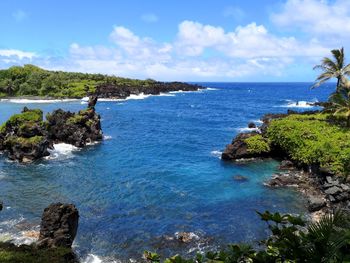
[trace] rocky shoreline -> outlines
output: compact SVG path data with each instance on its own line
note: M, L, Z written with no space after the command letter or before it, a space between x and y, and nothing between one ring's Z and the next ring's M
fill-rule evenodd
M249 146L246 140L255 136L263 138L266 134L268 128L271 121L275 119L280 119L293 114L315 114L319 111L309 111L301 113L289 110L287 114L266 114L262 119L263 123L260 127L252 126L255 124L249 124L249 128L254 130L247 133L239 133L233 140L231 144L227 145L222 154L222 160L235 162L244 160L249 161L253 161L257 159L262 159L271 158L280 161L279 172L275 173L264 185L271 188L279 188L290 187L295 189L304 195L307 201L307 208L313 220L319 219L322 215L339 210L350 210L350 182L344 177L337 176L328 169L320 168L320 165L301 165L291 161L287 153L280 148L271 146L268 151L256 152L249 151Z
M54 143L67 143L81 148L92 142L103 140L103 135L100 121L100 117L95 110L95 105L97 101L97 96L92 96L89 101L87 109L74 113L60 109L54 111L46 115L46 120L43 119L43 112L39 109L28 109L26 106L21 113L13 115L10 119L0 126L0 151L5 153L10 160L15 160L21 163L30 163L34 161L50 155L49 149L54 149Z
M103 84L96 86L96 92L87 94L90 96L97 96L98 98L119 99L125 99L132 95L138 95L142 94L147 95L159 95L163 93L167 93L177 91L197 91L201 89L205 89L206 88L196 84L190 84L182 82L155 82L150 84L147 86L139 86L121 85L110 83Z

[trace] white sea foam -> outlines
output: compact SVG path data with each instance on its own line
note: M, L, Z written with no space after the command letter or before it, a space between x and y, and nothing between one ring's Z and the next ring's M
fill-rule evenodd
M38 235L38 231L40 227L39 225L33 227L33 226L27 229L19 232L17 227L21 224L26 222L23 216L18 217L20 218L8 220L1 222L0 223L0 241L5 242L11 242L15 244L16 245L26 244L28 245L36 241Z
M108 140L112 139L112 136L108 135L104 135L103 138L104 140Z
M214 150L212 152L211 150L211 155L217 158L221 159L222 151Z
M0 102L7 102L19 104L35 104L33 103L42 104L57 103L70 102L74 102L79 100L77 99L1 99Z
M157 96L173 97L176 96L174 94L166 93L161 93Z
M261 132L259 128L253 128L246 127L242 128L236 128L237 131L242 132L254 132L254 131L259 133Z
M264 123L263 122L263 121L259 119L260 120L253 120L252 122L260 124Z
M88 254L86 258L82 260L82 263L120 263L121 261L113 259L105 258L101 258L96 255L92 254Z
M54 148L53 150L49 149L50 155L45 158L50 160L55 159L66 159L71 158L74 156L73 153L74 151L78 151L80 149L70 144L62 143L57 143L59 144L54 144Z
M312 104L318 101L316 99L312 101L300 101L286 100L287 104L286 105L278 106L277 107L294 108L309 108L316 107Z
M211 91L218 90L217 88L213 88L207 87L205 90Z

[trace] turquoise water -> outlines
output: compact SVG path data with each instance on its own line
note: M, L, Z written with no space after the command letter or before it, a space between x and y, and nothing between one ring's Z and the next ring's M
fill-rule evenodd
M97 111L101 114L103 130L107 140L82 150L62 148L54 154L54 158L26 166L11 162L0 156L0 198L7 208L0 213L0 228L2 233L16 234L19 240L18 230L37 229L43 209L52 202L72 202L78 207L81 217L75 248L79 255L84 259L91 253L103 259L138 259L146 248L163 254L188 253L194 248L204 249L219 246L227 242L256 241L268 234L255 212L264 210L305 213L304 202L301 196L291 190L271 190L261 184L276 171L277 162L272 161L238 164L222 162L219 157L220 153L236 134L251 121L257 121L266 112L286 112L287 108L305 110L303 101L313 101L326 99L332 87L309 90L310 83L204 83L212 89L198 92L178 93L167 96L152 96L144 99L115 102L98 102ZM0 102L0 122L4 121L14 113L18 112L25 106L42 108L45 112L58 108L75 111L87 107L79 101L45 104L22 104L7 102ZM166 236L174 236L177 231L192 232L199 236L199 240L187 246L168 242ZM245 175L249 180L245 182L233 181L233 175Z

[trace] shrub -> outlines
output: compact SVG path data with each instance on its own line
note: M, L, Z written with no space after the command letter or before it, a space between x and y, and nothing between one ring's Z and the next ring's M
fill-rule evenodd
M248 152L256 154L266 153L270 151L270 146L267 140L260 135L258 134L259 135L255 135L246 139L245 140L248 146Z
M314 164L318 164L322 167L330 168L334 173L341 174L346 174L349 165L350 141L350 130L332 124L327 121L329 115L325 114L316 114L314 115L291 115L284 118L271 121L267 131L267 135L272 145L280 148L288 154L292 160L300 164L304 164L309 165Z

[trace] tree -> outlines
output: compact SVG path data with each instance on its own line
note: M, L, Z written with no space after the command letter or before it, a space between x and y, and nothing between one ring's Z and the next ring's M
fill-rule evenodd
M336 92L331 95L329 100L331 104L330 105L326 110L332 112L334 116L342 116L346 118L346 126L350 128L350 90L346 88L339 88L337 92Z
M350 89L350 85L349 80L345 77L350 74L350 64L345 66L345 59L344 48L342 47L341 49L337 49L331 50L332 58L324 57L322 60L320 65L316 65L313 69L320 69L324 72L318 76L316 80L314 85L312 86L313 88L318 87L325 82L333 78L337 78L337 92L340 87L346 87Z

